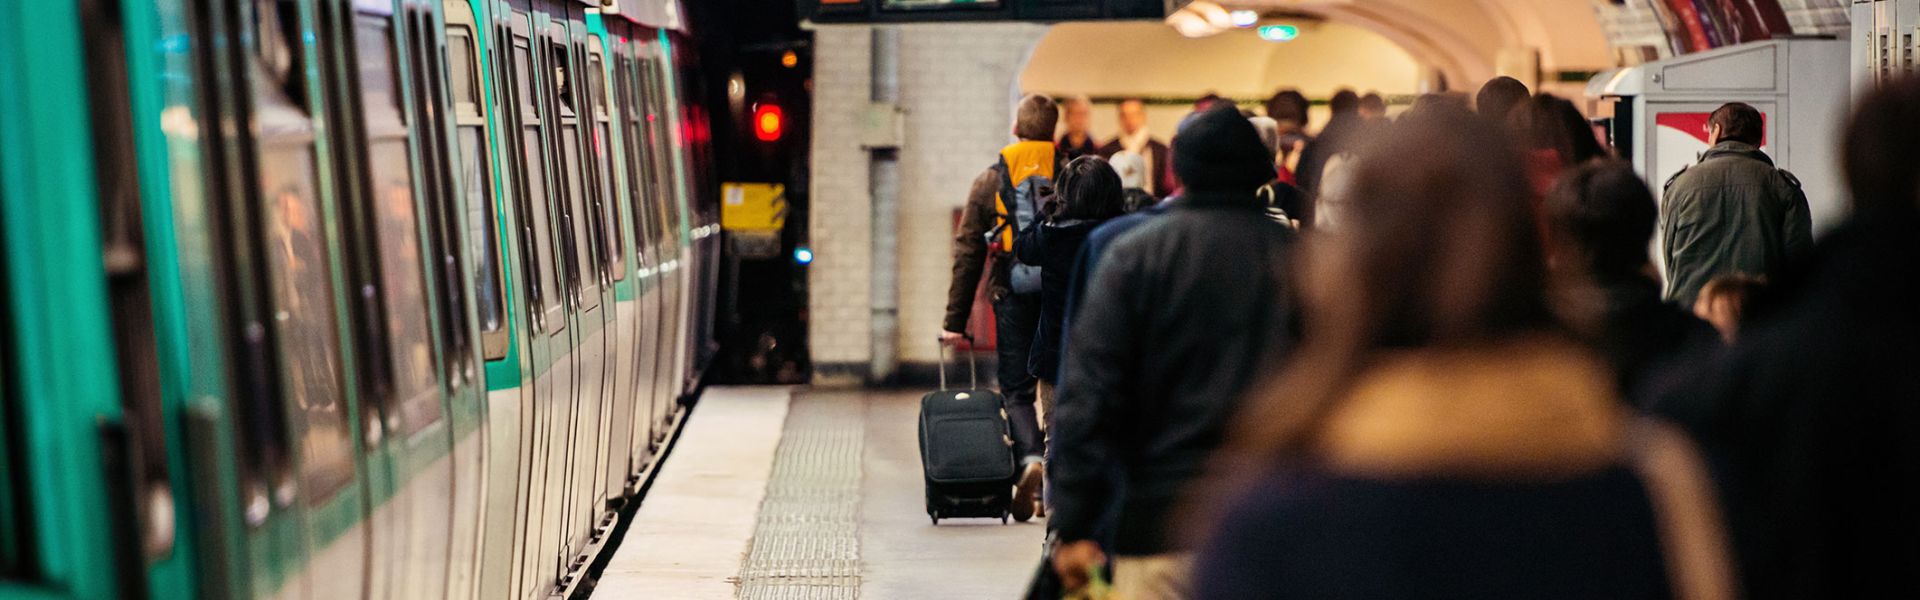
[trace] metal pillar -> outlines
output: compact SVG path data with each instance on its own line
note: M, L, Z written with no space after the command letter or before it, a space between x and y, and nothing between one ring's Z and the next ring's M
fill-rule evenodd
M897 371L898 293L898 241L897 214L899 187L899 150L895 147L876 147L870 149L869 179L871 204L871 268L870 302L871 312L869 382L880 383L890 381ZM899 100L899 32L897 28L876 26L871 29L871 100L877 105L896 105Z

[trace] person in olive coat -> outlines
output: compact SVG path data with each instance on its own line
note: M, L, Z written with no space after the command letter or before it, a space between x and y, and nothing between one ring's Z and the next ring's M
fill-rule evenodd
M1709 116L1709 148L1697 164L1681 171L1666 183L1660 218L1661 252L1666 270L1665 300L1690 308L1701 287L1718 275L1739 274L1774 277L1792 262L1804 259L1812 245L1810 213L1806 196L1794 175L1775 166L1770 157L1759 149L1764 139L1764 119L1759 111L1743 103L1727 103Z

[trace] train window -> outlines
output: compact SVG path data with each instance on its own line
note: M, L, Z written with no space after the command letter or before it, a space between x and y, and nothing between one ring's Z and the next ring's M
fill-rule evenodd
M541 133L542 124L531 85L534 74L531 49L525 37L516 36L514 43L512 77L515 81L520 107L522 129L520 137L523 151L527 189L525 210L531 231L526 232L533 240L533 256L528 258L536 265L528 279L533 290L532 297L539 300L540 314L558 307L557 286L550 211L547 201L545 157Z
M477 113L480 102L477 78L478 73L474 65L475 61L472 37L466 28L461 26L449 26L446 31L447 41L448 78L451 84L451 94L457 110L470 110Z
M587 211L584 206L585 195L581 180L582 158L578 136L569 128L560 135L562 143L564 176L566 180L568 201L564 208L567 220L571 223L573 258L570 273L573 283L583 290L595 288L593 278L586 276L594 265Z
M653 238L648 208L652 194L654 177L651 171L651 155L653 151L645 136L641 100L636 73L637 64L629 52L616 57L619 64L615 79L618 85L621 115L627 137L625 157L630 175L627 181L636 236L636 246L642 253L642 262Z
M561 169L565 196L560 204L569 234L564 241L570 252L567 257L567 275L570 288L581 293L580 299L586 309L596 304L597 293L586 293L598 288L597 281L585 274L595 271L593 233L588 220L583 175L584 164L576 114L571 107L572 97L575 92L575 76L566 45L550 44L548 57L552 58L555 106L559 116L556 129L560 144L560 156L555 165Z
M670 129L671 119L659 61L647 58L643 63L643 78L646 84L647 121L651 145L657 151L653 152L658 193L655 209L659 219L656 223L657 242L665 245L668 252L676 252L672 249L678 245L678 222L673 216L673 208L677 202L675 167L672 161L676 151L675 135Z
M313 152L309 143L277 144L269 140L260 157L260 181L267 219L266 262L272 279L271 316L281 357L280 378L287 401L304 431L302 478L310 499L315 502L330 498L352 478L353 461L351 435L344 407L332 281L327 263L326 234L315 188ZM285 498L291 491L276 483L275 497ZM277 424L253 422L249 428L272 428ZM269 121L263 113L263 129Z
M354 478L352 430L346 415L335 293L317 182L318 165L312 123L304 105L305 70L300 68L290 32L299 31L297 11L277 0L256 0L254 16L271 25L255 27L257 54L245 64L252 93L255 181L257 192L238 213L259 215L247 228L257 228L237 250L259 255L235 259L243 266L242 276L261 277L269 282L264 306L247 305L238 332L246 360L274 359L273 366L242 364L244 392L237 396L241 405L244 483L249 524L263 523L269 502L286 504L301 496L315 504L329 500ZM291 460L288 434L296 435L301 447L297 485L285 467ZM252 294L241 292L240 302L249 302ZM278 397L278 405L265 400Z
M506 319L498 216L492 203L489 149L486 143L486 116L478 85L456 85L454 101L462 181L470 229L467 238L472 245L470 251L475 258L472 277L478 303L476 307L483 335L483 353L488 360L505 357L508 342L505 336ZM471 31L463 25L448 26L448 52L451 79L473 82L478 77L475 66L477 50Z
M358 49L359 79L366 136L371 220L376 238L380 291L387 345L385 352L391 378L384 393L390 425L404 423L411 430L433 421L427 413L438 413L438 383L433 354L432 322L429 317L424 266L425 250L422 243L409 156L409 139L395 79L398 69L393 32L387 17L363 15L356 18L355 43ZM408 415L396 424L396 412Z
M621 221L620 203L616 201L617 192L613 186L617 185L613 160L612 124L608 110L607 85L604 63L599 52L591 52L588 61L591 99L591 112L595 125L596 138L594 148L596 159L603 173L601 189L603 197L601 204L605 258L604 262L610 266L613 280L624 280L626 276L625 243ZM592 43L598 47L600 38L596 37Z
M459 195L457 173L461 167L448 144L458 132L451 119L451 96L445 49L433 24L433 14L424 6L416 5L404 13L412 77L414 109L420 123L415 131L422 171L423 222L429 224L427 245L431 263L440 266L433 271L438 333L443 341L441 366L454 386L463 385L471 374L472 331L469 320L469 295L461 268L463 230L459 227L465 199ZM415 430L442 417L437 401L415 413L411 422Z

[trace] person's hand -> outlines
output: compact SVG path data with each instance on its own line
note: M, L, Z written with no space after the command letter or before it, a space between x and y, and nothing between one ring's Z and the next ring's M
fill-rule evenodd
M1053 567L1067 590L1077 590L1089 584L1089 571L1094 567L1104 564L1106 558L1098 543L1090 539L1058 544L1053 552Z
M943 330L940 334L939 339L941 343L948 346L957 347L964 341L968 341L968 336L963 333L948 331Z

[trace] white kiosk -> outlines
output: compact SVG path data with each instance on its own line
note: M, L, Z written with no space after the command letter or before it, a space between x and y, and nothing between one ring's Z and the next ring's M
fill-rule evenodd
M1695 53L1603 73L1588 82L1587 96L1613 103L1614 115L1610 130L1614 147L1653 185L1657 198L1664 183L1708 148L1706 123L1711 112L1726 102L1746 102L1761 111L1767 120L1764 149L1777 164L1798 176L1807 195L1816 236L1841 222L1847 211L1838 144L1850 100L1850 53L1848 41L1828 38L1783 38Z

